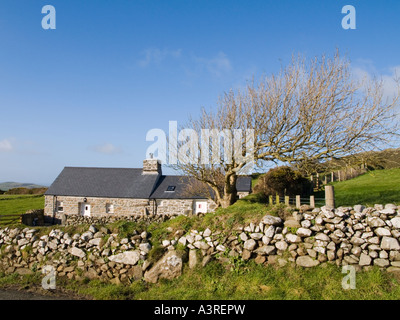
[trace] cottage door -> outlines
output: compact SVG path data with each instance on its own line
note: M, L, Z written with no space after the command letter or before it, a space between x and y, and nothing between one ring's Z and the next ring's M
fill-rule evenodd
M200 213L207 213L207 202L205 201L195 201L194 206L195 204L195 210L194 210L196 215Z
M84 216L90 217L91 206L89 204L83 203L82 202L81 210L81 214Z

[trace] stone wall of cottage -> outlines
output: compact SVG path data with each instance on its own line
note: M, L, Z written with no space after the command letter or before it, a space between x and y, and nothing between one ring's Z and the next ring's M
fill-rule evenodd
M157 202L157 207L156 211L158 215L190 215L194 214L194 202L197 200L187 199L158 199ZM200 201L207 201L207 206L208 212L212 212L216 209L216 205L214 201L209 199Z
M68 215L81 213L81 205L84 203L90 205L91 207L90 211L92 216L115 215L142 215L153 214L153 201L146 199L116 198L79 197L67 196L57 196L56 200L51 195L45 195L45 216L53 216L53 203L56 201L62 206L63 210L57 213L63 213ZM110 205L114 206L112 210L107 210ZM87 202L83 202L85 198Z
M54 207L62 206L63 211L56 210L55 218L60 218L61 214L70 215L81 215L81 205L84 203L91 206L90 212L92 217L113 216L125 216L134 215L132 216L163 215L173 216L178 215L190 215L194 213L194 200L190 199L161 199L156 201L147 199L113 198L107 198L59 196L55 199L52 195L46 195L44 213L46 217L53 217ZM208 207L208 211L211 212L215 210L216 204L211 200L207 200ZM110 212L109 205L114 206Z
M238 198L241 199L250 194L250 193L246 191L247 192L237 192Z

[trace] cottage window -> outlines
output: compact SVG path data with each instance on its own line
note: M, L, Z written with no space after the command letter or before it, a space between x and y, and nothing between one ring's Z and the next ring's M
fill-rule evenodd
M106 205L106 212L109 213L114 213L114 206L115 205L108 203Z
M64 210L64 206L62 201L57 201L57 211L59 212L63 212Z
M174 192L176 187L177 186L168 186L166 191L169 192Z

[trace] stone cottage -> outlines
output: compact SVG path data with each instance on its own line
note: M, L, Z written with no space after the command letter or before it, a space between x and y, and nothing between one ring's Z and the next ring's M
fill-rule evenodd
M44 213L47 218L58 218L62 215L102 216L107 215L187 215L211 212L216 208L215 202L202 196L190 195L186 192L192 178L185 176L163 175L160 161L156 159L145 159L143 163L143 168L106 168L84 167L65 167L45 193L45 206ZM243 197L251 192L251 177L241 176L237 178L237 189L239 197Z

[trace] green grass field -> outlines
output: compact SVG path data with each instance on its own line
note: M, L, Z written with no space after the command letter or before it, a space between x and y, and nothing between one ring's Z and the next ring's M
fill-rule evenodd
M400 205L400 168L394 168L396 169L374 170L350 180L332 183L335 189L335 202L336 206L350 206L360 204L372 206L375 204L383 204L392 203ZM320 197L324 197L323 192L317 196Z
M18 221L19 219L15 217L8 219L7 216L14 215L20 215L25 213L26 211L36 209L44 209L44 195L0 195L0 225L6 225L10 223Z

